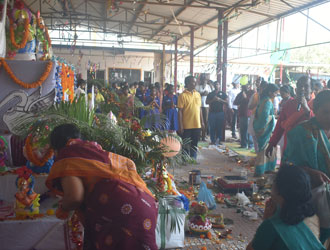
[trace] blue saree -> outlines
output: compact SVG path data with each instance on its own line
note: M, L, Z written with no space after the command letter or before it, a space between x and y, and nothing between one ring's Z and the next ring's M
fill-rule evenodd
M256 164L255 175L261 175L265 173L265 171L274 171L276 164L276 149L275 147L272 154L269 158L265 156L265 150L269 142L269 140L274 129L275 125L274 111L273 104L270 98L266 97L261 99L257 107L253 123L253 126L257 140L258 146L258 150L256 160Z
M330 177L330 144L328 139L324 131L314 117L307 121L306 121L289 131L287 135L287 146L285 150L283 155L282 162L286 162L291 163L297 166L305 166L321 171Z
M302 166L309 167L313 169L318 170L324 173L330 178L330 144L328 139L324 131L320 126L315 117L314 117L309 120L302 123L294 128L288 132L287 137L287 146L285 150L282 158L282 162L292 163L297 166ZM330 228L321 228L321 241L323 242L330 237Z
M279 210L270 218L265 220L258 228L252 244L254 250L269 250L273 249L290 250L325 250L325 248L317 238L308 226L303 221L295 225L290 225L286 224L279 218ZM314 218L318 221L317 217ZM312 219L315 217L311 217Z

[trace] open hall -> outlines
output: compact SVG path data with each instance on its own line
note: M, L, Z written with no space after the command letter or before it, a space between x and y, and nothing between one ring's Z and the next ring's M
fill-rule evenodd
M231 250L330 250L330 37L329 0L0 0L0 250L154 250L158 249Z

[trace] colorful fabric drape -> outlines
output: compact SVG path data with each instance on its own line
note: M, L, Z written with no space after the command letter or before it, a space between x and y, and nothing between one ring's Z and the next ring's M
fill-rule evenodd
M136 249L149 249L156 250L155 231L157 216L157 210L155 200L151 192L149 191L141 177L137 174L134 162L125 157L105 151L97 143L84 141L79 139L69 140L68 145L59 151L53 166L46 181L47 187L56 194L63 195L60 183L60 178L66 176L77 176L82 178L86 193L84 202L79 211L80 218L85 226L85 236L87 244L86 249L108 249L112 250L119 249L127 250Z
M272 154L269 158L265 156L265 151L272 133L275 126L275 121L274 114L273 103L270 98L262 98L259 103L257 107L253 123L253 126L257 140L258 145L258 149L256 161L256 171L255 169L257 175L262 175L266 171L274 171L276 164L276 149L274 149Z

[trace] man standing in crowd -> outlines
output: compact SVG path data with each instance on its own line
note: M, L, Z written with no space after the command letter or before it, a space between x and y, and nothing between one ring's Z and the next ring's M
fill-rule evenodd
M225 92L220 91L220 85L218 82L214 82L214 86L215 90L210 93L207 97L206 102L210 106L209 113L209 127L210 131L211 145L217 144L216 143L217 139L218 140L220 145L220 142L225 138L222 138L222 134L225 122L224 108L223 106L228 103L227 100L228 98Z
M178 100L178 104L177 106L179 110L178 116L179 118L179 132L183 138L189 138L191 141L189 150L186 149L192 158L197 159L197 146L200 134L201 128L204 128L204 125L201 108L201 96L195 89L196 84L193 76L189 76L185 78L185 91L179 96Z
M206 139L206 135L208 128L208 120L209 106L206 102L207 95L211 92L211 88L210 87L207 83L208 81L205 77L201 77L200 82L196 89L200 94L201 96L202 107L202 111L203 121L205 122L205 126L202 130L202 141L205 141Z
M247 85L242 85L242 90L237 96L233 104L238 106L238 112L239 122L240 132L241 148L252 148L253 146L253 142L251 137L248 133L249 115L248 108L248 104L251 97L254 93L254 91L250 89L250 84L245 84Z
M234 102L237 96L240 92L239 83L235 82L232 83L233 87L233 88L228 91L228 105L229 109L231 112L232 116L231 123L232 137L235 139L237 139L236 132L237 116L238 112L238 108L235 104L234 106Z
M78 99L82 93L83 96L84 95L86 95L86 85L87 85L85 80L81 79L80 78L77 82L77 89L75 91L75 97Z

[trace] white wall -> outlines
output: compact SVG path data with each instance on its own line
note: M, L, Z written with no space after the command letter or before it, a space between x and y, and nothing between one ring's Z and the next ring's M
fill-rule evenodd
M79 62L79 49L75 50L73 56L70 49L64 48L53 48L53 54L60 57L65 59L68 62L74 65L81 74L83 79L87 79L88 62L89 60L93 63L100 64L100 70L106 70L106 75L105 77L108 82L108 68L127 68L142 69L142 81L143 79L143 71L155 71L154 66L154 53L146 52L131 52L129 51L124 54L116 55L115 56L108 50L100 50L80 49L83 55L81 60Z

